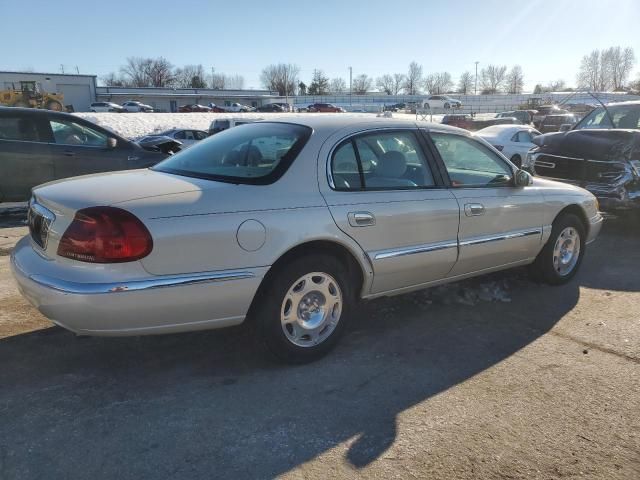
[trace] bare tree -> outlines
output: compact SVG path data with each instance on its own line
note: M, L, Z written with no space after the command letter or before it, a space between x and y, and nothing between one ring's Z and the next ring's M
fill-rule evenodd
M474 82L474 78L470 72L466 71L461 74L458 84L458 92L467 95L471 90Z
M604 55L601 54L600 50L594 50L583 57L578 75L578 87L594 91L606 91L609 86L609 76L607 72L607 60Z
M211 78L211 88L217 90L221 90L225 89L226 85L226 75L225 75L221 73L212 73Z
M481 78L482 94L493 94L499 91L504 83L506 75L507 68L505 65L501 66L491 64L482 69L480 75Z
M232 75L225 75L225 88L232 90L243 90L245 81L243 76L239 74L234 74Z
M398 95L402 89L405 81L405 76L406 75L397 73L393 75L393 87L392 91L393 95Z
M339 77L338 77L331 79L329 86L329 90L334 93L342 93L346 91L346 83L344 79Z
M298 78L300 70L298 65L281 63L279 64L273 64L264 68L261 74L261 81L264 87L271 90L278 91L280 95L291 95L295 94L299 80Z
M423 82L424 88L427 92L431 94L435 94L436 92L437 85L438 81L436 74L430 74L425 77Z
M120 76L113 72L109 73L101 78L102 82L105 86L113 86L122 87L127 86L125 80Z
M123 67L121 67L121 74L127 85L134 87L144 87L151 86L148 74L152 60L153 59L138 57L129 57Z
M546 86L542 88L543 93L550 92L556 92L564 90L566 87L566 83L563 79L559 79L557 80L548 82Z
M175 79L175 86L183 88L206 88L205 71L203 66L200 64L198 65L186 65L181 68L177 68L174 73Z
M635 55L633 49L630 47L623 49L619 46L609 48L601 52L601 64L604 71L608 78L608 84L615 90L622 90L627 79L635 63Z
M506 78L505 92L512 94L521 94L524 86L524 77L522 69L520 65L514 65L511 69L507 75Z
M365 74L361 74L354 78L352 84L352 89L355 94L360 95L366 94L371 88L373 81L369 76Z
M431 94L439 94L448 92L453 87L453 82L451 76L448 72L441 72L439 73L431 74L424 78L424 88Z
M406 75L403 87L406 94L410 95L414 95L419 94L420 90L420 86L422 82L422 66L414 61L410 63L407 75Z
M386 74L376 79L376 87L381 91L389 95L394 95L394 78L391 74Z
M155 59L150 59L148 73L151 86L156 87L164 87L172 85L176 79L173 70L173 64L163 57L159 57Z
M313 69L312 80L308 88L308 95L326 95L329 91L329 79L325 75L323 71L319 69Z

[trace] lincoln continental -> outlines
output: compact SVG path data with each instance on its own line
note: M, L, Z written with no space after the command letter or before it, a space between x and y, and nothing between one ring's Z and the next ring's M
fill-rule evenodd
M10 259L21 293L53 322L80 335L136 335L169 333L250 324L269 351L287 362L305 362L318 358L336 345L359 301L395 295L504 269L527 265L538 281L556 285L568 282L578 271L588 245L597 237L603 221L594 195L578 187L532 176L514 165L482 139L454 127L394 119L307 114L248 124L222 132L147 169L84 176L45 184L34 189L29 208L30 234L18 243Z

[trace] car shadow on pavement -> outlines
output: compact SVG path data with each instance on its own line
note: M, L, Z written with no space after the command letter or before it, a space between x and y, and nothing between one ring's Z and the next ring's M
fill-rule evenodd
M246 328L153 337L117 338L79 338L57 327L0 340L0 413L3 418L0 427L0 477L13 478L272 478L339 447L347 450L343 461L357 471L380 457L395 442L399 414L501 362L548 332L578 301L583 274L569 284L558 288L534 285L517 272L492 277L511 286L509 296L501 301L483 301L462 295L463 303L423 292L370 302L362 305L338 348L319 362L297 367L281 365L266 359ZM462 283L458 287L461 292L473 285Z

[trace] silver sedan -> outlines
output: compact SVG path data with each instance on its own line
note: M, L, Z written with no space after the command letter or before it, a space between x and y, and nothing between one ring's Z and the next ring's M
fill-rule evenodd
M335 346L359 300L399 294L490 272L530 264L535 277L550 284L564 284L576 274L589 243L597 237L602 221L595 197L581 188L529 176L484 142L463 130L439 125L380 118L366 120L341 116L283 118L244 125L215 135L149 169L87 176L46 184L34 190L29 213L30 235L19 242L12 255L12 267L22 293L55 323L82 335L141 335L224 327L250 321L269 350L286 361L303 362L317 358Z

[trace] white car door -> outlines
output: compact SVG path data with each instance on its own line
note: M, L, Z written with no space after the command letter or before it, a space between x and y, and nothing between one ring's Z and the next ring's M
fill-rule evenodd
M457 260L457 238L459 219L458 203L453 195L444 185L432 156L423 147L427 144L417 129L382 129L345 137L344 133L335 135L324 144L319 155L320 188L337 226L359 244L373 265L374 278L370 294L399 290L445 278Z
M545 201L540 191L534 186L523 187L515 186L513 168L501 157L483 143L467 135L431 131L430 135L439 154L441 164L448 175L450 190L457 199L461 208L459 235L459 259L450 273L451 277L527 263L533 259L540 250L543 234L543 220Z

